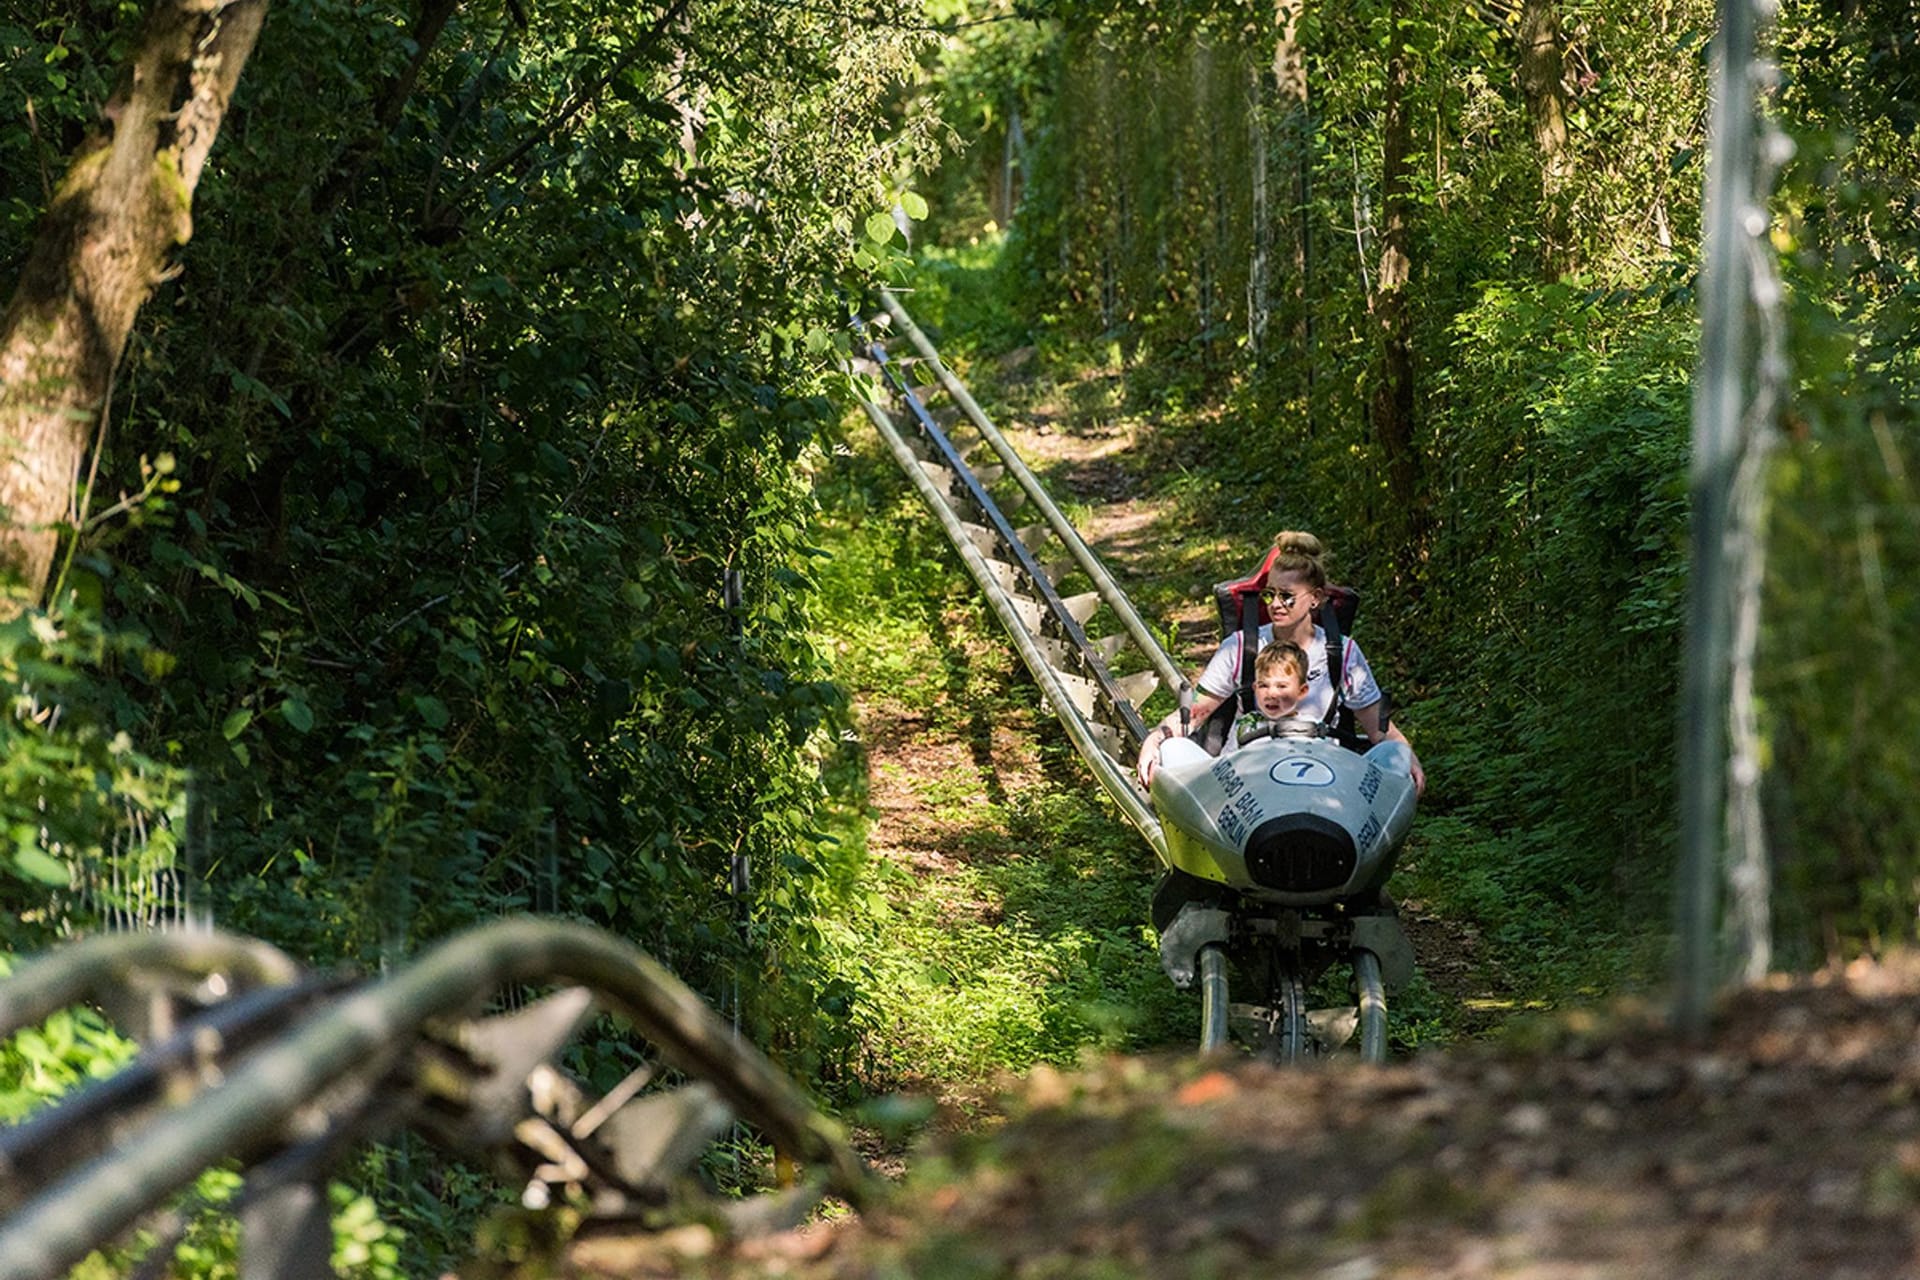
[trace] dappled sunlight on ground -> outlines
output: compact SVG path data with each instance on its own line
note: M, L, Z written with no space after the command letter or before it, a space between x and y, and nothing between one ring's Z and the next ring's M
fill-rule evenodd
M1795 982L1776 980L1728 1000L1707 1043L1687 1044L1644 1005L1562 1014L1509 1038L1378 1070L1351 1066L1282 1072L1252 1064L1213 1065L1190 1057L1110 1059L1074 1073L1037 1069L1003 1100L1008 1122L993 1133L944 1137L914 1157L906 1189L886 1212L713 1253L698 1274L838 1278L894 1276L1203 1277L1440 1277L1545 1280L1692 1277L1786 1280L1920 1275L1920 962L1905 958Z

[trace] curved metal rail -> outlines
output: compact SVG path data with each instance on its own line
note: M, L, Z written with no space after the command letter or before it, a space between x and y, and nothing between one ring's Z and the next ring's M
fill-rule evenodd
M0 1280L50 1280L148 1214L213 1164L238 1160L247 1180L238 1200L243 1278L319 1280L328 1275L326 1174L354 1146L406 1126L458 1155L482 1158L525 1182L530 1205L562 1186L590 1195L596 1208L616 1215L666 1200L667 1191L738 1114L817 1170L815 1192L829 1187L858 1206L872 1194L872 1178L834 1123L813 1108L794 1084L658 963L621 939L570 921L518 919L469 930L378 982L303 976L269 947L221 936L163 934L87 941L49 954L0 988L0 1025L20 1025L73 1002L109 994L127 978L159 970L186 1005L155 1021L173 1029L119 1074L61 1101L0 1138ZM654 1069L644 1068L597 1102L548 1063L598 1009L620 1013L693 1083L674 1090L640 1095ZM473 1013L502 987L528 980L576 984L512 1014L477 1019ZM786 1225L781 1215L812 1205L796 1196L771 1211L750 1201L720 1206L719 1216L743 1233Z
M902 422L872 400L862 406L903 472L943 529L1097 781L1164 860L1166 835L1131 770L1147 731L1138 707L1163 684L1184 696L1187 683L1116 582L967 390L945 365L896 297L886 292L883 305L979 438L971 450L956 444L884 345L868 334L866 352L901 407ZM1119 623L1120 631L1093 639L1084 627L1104 606ZM1018 528L1007 515L1006 504L1031 503L1044 523ZM1065 560L1043 563L1033 547L1050 537L1068 554ZM1112 659L1130 652L1145 669L1121 677L1112 673ZM1063 596L1059 584L1076 573L1084 574L1093 589ZM988 487L1010 476L1017 490L1003 502ZM970 457L984 447L994 458L977 468Z

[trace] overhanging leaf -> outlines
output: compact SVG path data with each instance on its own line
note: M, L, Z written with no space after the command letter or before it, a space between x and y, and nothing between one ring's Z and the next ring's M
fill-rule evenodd
M25 844L16 850L14 861L15 869L26 878L51 886L66 887L71 881L71 874L68 866L36 846Z

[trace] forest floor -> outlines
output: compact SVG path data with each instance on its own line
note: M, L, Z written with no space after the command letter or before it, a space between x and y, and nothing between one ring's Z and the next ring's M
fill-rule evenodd
M1704 1042L1678 1038L1650 1006L1629 1001L1514 1019L1513 1000L1477 936L1410 899L1402 904L1416 952L1454 1043L1369 1069L1348 1061L1283 1072L1242 1058L1204 1062L1178 1044L1003 1077L999 1090L946 1096L946 1118L905 1155L881 1153L898 1189L882 1209L733 1245L696 1226L641 1240L617 1236L576 1240L569 1274L886 1279L1311 1276L1350 1280L1414 1276L1543 1280L1631 1277L1920 1277L1920 959L1768 984L1730 997ZM1180 657L1198 662L1212 642L1204 585L1236 549L1169 533L1172 507L1146 493L1139 477L1170 462L1131 425L1040 401L1005 426L1117 573L1176 624ZM888 692L858 695L871 779L869 853L897 863L929 894L980 851L980 833L949 800L954 777L989 759L1005 792L1045 785L1046 762L1029 737L1048 722L1026 714L967 729L969 716L903 709Z
M1322 1277L1339 1280L1427 1277L1562 1280L1692 1277L1750 1280L1860 1280L1920 1276L1920 961L1750 989L1726 1002L1706 1043L1687 1044L1640 1007L1553 1017L1531 1040L1462 1046L1389 1067L1278 1071L1247 1062L1216 1067L1188 1057L1118 1058L1068 1074L1040 1068L1008 1092L1004 1124L942 1139L919 1154L905 1186L884 1210L725 1247L699 1227L648 1240L579 1240L573 1257L577 1276L695 1275L843 1280L985 1277Z

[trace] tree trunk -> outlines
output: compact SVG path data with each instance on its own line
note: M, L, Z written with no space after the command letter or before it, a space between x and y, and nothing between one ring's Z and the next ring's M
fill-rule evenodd
M1276 110L1281 126L1283 164L1292 169L1292 214L1289 220L1293 315L1292 331L1304 380L1303 392L1307 407L1309 435L1312 431L1314 360L1310 286L1311 262L1310 188L1312 136L1304 52L1298 38L1305 0L1277 0L1276 14L1280 35L1275 45L1272 69L1276 88Z
M1520 50L1519 80L1528 108L1541 165L1542 185L1543 270L1549 279L1557 279L1577 266L1564 197L1571 164L1564 71L1564 54L1556 0L1522 0L1518 37Z
M0 328L0 496L7 522L0 529L0 571L17 576L26 594L0 607L11 614L46 590L61 525L70 520L75 480L88 441L107 408L113 376L139 309L165 274L167 256L191 236L191 199L241 72L264 20L268 0L157 0L96 134L78 152L45 215Z
M1410 67L1399 3L1390 10L1383 127L1381 255L1373 309L1382 340L1382 361L1372 403L1372 425L1385 464L1395 527L1404 535L1411 535L1417 523L1418 460L1415 453L1412 318L1407 293L1411 270L1412 215L1411 168L1412 139L1409 107Z
M1273 59L1273 70L1278 96L1283 104L1305 106L1308 95L1303 51L1298 42L1298 28L1305 0L1277 0L1276 15L1279 32Z
M1257 67L1252 69L1249 77L1250 239L1251 249L1248 274L1248 352L1256 364L1264 363L1266 335L1270 317L1269 278L1272 234L1268 174L1269 135L1262 104L1262 75Z

